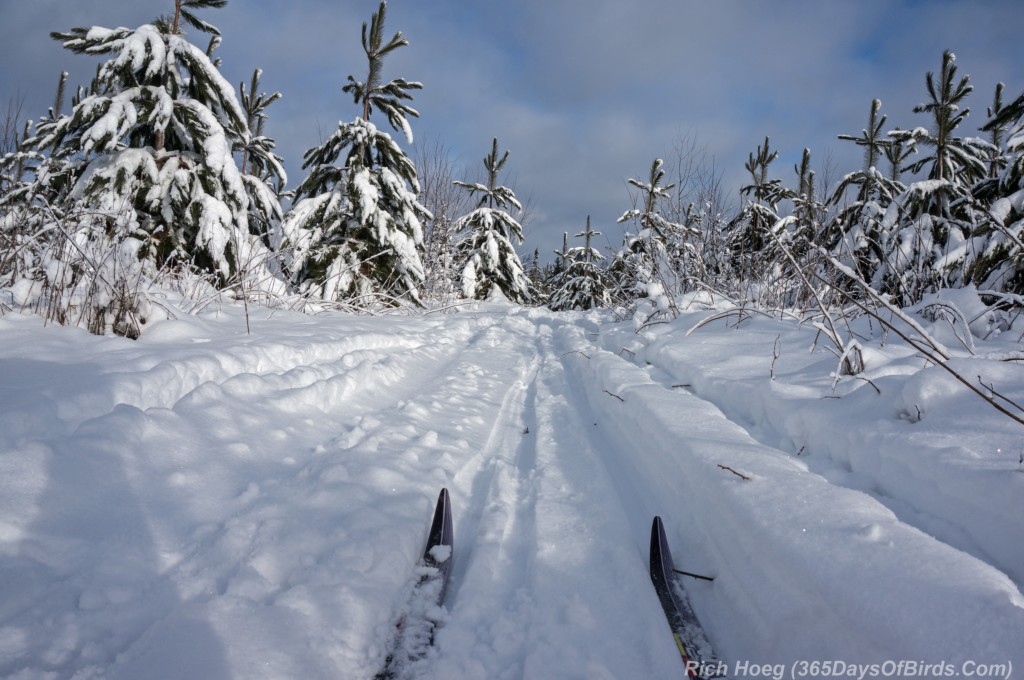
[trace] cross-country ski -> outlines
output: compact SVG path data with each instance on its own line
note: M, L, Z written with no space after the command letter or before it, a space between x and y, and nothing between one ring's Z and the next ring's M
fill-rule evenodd
M693 610L685 591L677 581L677 572L665 533L661 517L655 516L652 525L650 543L650 571L652 582L663 609L686 671L690 678L705 680L722 675L714 671L720 667L720 661L715 658L711 645Z
M454 558L454 538L450 500L447 489L442 489L438 498L424 551L416 569L417 579L407 604L397 620L394 641L382 670L375 676L376 680L389 680L402 677L410 665L425 657L434 641L435 630L443 614L441 610Z

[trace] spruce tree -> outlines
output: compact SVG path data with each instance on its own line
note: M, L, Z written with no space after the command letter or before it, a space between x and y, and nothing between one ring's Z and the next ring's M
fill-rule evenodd
M301 289L329 300L372 300L381 296L390 301L403 298L419 303L418 287L424 281L422 221L430 214L416 199L420 189L414 164L392 138L368 120L375 110L384 114L393 129L402 131L410 144L413 138L408 118L419 113L404 102L413 99L409 91L421 89L422 84L399 79L383 82L382 69L386 57L409 42L400 31L384 41L386 2L381 2L369 25L363 24L361 42L369 65L366 81L357 81L350 75L343 91L352 95L361 115L350 123L339 122L338 128L322 146L307 150L302 167L310 173L296 190L295 205L282 223L283 244L291 277Z
M551 296L549 307L554 311L571 310L587 310L597 307L609 306L609 296L603 273L598 263L603 257L597 249L592 246L593 237L600 236L600 232L592 230L590 217L588 214L585 230L576 234L576 238L584 238L584 246L568 249L567 257L570 261L568 268L562 275L557 288Z
M497 138L492 141L492 150L483 160L487 176L487 184L456 181L456 185L467 189L471 196L478 196L477 208L458 220L455 229L464 236L459 248L465 263L462 268L461 283L463 295L468 298L485 299L490 295L493 288L497 287L508 300L522 304L530 303L536 299L537 291L526 274L512 243L512 238L521 244L523 240L522 225L507 211L511 209L522 211L522 206L510 188L498 185L498 177L509 157L508 149L499 158Z
M553 271L556 275L560 274L568 268L569 258L568 232L563 232L563 236L561 249L552 252L558 256L553 265Z
M543 269L540 262L539 255L539 248L535 248L533 254L529 259L529 263L526 269L526 274L537 291L539 295L546 297L550 291L546 288Z

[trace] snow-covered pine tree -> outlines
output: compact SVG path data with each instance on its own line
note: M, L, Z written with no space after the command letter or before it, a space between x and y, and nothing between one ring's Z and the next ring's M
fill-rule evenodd
M642 297L651 300L658 312L677 314L673 297L680 289L680 282L676 281L668 247L668 243L677 242L688 235L697 236L696 231L685 225L668 220L660 212L659 201L671 199L670 192L674 184L662 184L665 176L662 159L655 159L652 163L647 181L633 178L628 179L629 185L639 189L642 209L635 208L627 211L618 219L619 223L631 221L637 225L637 233L625 233L623 246L610 266L609 271L615 282L617 301L629 304Z
M974 201L971 190L973 184L986 177L993 149L989 143L979 138L959 138L954 133L970 112L962 104L973 88L968 75L958 79L954 53L947 50L943 53L942 67L938 77L929 71L925 79L930 100L915 107L914 112L931 115L931 129L920 128L889 133L894 139L917 148L930 147L934 150L906 168L916 174L927 167L927 179L912 183L892 202L883 218L882 229L894 233L882 266L881 292L891 294L900 305L916 303L924 294L945 286L962 284L965 279L963 269L969 246L968 240L986 219L984 212Z
M751 183L740 190L746 201L738 215L730 222L730 248L733 254L733 266L747 282L759 281L781 261L771 231L780 221L778 206L783 199L792 198L792 193L783 187L781 179L769 177L769 167L778 157L778 151L771 151L767 135L763 146L759 145L756 152L750 154L745 168L751 177Z
M934 152L923 157L908 167L911 172L916 173L928 167L927 179L955 182L959 185L970 185L986 176L993 147L983 140L976 138L961 138L954 135L956 130L969 114L970 109L963 106L965 99L973 90L969 76L965 75L958 80L954 53L948 50L943 53L943 61L937 84L935 75L930 72L926 75L926 85L930 101L916 106L913 112L931 114L931 130L920 128L895 135L911 137L918 148L924 146L933 148Z
M888 172L886 176L892 184L901 186L905 190L905 184L902 179L905 166L909 159L916 151L916 144L902 136L902 130L898 127L889 133L890 139L889 143L884 146L883 150L888 166Z
M568 232L563 232L562 246L560 250L552 251L557 257L552 266L552 272L556 277L565 271L568 267L569 259ZM548 279L553 281L556 279Z
M487 176L487 184L456 181L456 185L467 189L471 196L479 195L477 208L458 220L455 229L464 236L459 248L465 261L461 276L462 293L466 298L485 299L490 295L493 287L497 287L508 300L521 304L533 302L537 296L537 291L526 274L512 242L513 237L519 244L523 242L523 226L507 211L511 209L522 211L522 206L510 188L498 185L498 176L510 155L508 149L499 158L497 138L494 138L491 151L483 160Z
M989 121L982 129L989 132L992 154L989 166L988 180L998 180L1002 172L1006 167L1008 163L1004 146L1005 135L1009 129L1009 120L1003 117L1004 113L1003 94L1005 87L1004 83L1000 82L996 84L993 100L993 105L987 109L987 116Z
M888 242L888 235L881 231L882 216L895 197L905 190L905 186L896 179L879 171L882 157L893 153L894 141L884 135L885 115L880 115L881 101L875 98L872 102L867 126L859 136L839 135L839 139L855 143L864 149L864 163L861 169L844 176L828 202L838 209L828 228L823 246L831 250L836 257L859 273L861 278L876 285L875 276L885 256L884 244ZM891 164L898 170L905 157ZM851 199L850 192L854 187L856 192Z
M247 89L245 82L239 84L239 98L250 134L244 138L235 139L234 151L241 156L240 171L249 200L249 232L261 238L267 247L275 247L276 235L283 217L283 212L280 201L287 179L281 158L273 152L277 142L263 133L267 117L266 108L282 97L280 92L258 94L263 70L256 68Z
M51 159L46 152L32 149L24 143L32 137L33 121L25 121L19 135L20 117L20 105L16 107L11 104L3 121L3 136L0 161L0 288L12 288L17 281L41 276L43 267L40 255L53 236L52 221L59 218L60 195L66 195L69 189L65 171L66 161ZM55 102L41 122L51 121L60 116L68 74L61 72ZM38 181L40 177L65 178L54 182Z
M793 166L798 179L798 188L792 195L795 223L793 232L786 234L792 253L799 258L805 254L810 244L819 238L827 207L818 197L818 184L815 171L811 168L811 149L804 148L800 164Z
M993 134L993 144L998 146L1005 135L1005 148L1000 155L1001 160L989 170L997 175L994 181L981 183L990 203L990 221L977 234L983 242L968 263L970 280L983 289L1024 295L1024 93L1005 107L1001 103L1001 88L997 88L994 106L989 109L989 119L982 129Z
M237 268L238 250L248 232L248 199L231 147L249 136L245 116L230 86L210 59L209 53L188 42L182 31L182 21L219 41L219 29L195 16L195 10L225 7L227 0L174 0L174 14L134 29L77 28L51 35L74 53L112 56L100 66L90 94L77 98L71 116L55 116L39 123L25 147L39 151L51 150L53 160L64 162L60 174L45 173L36 180L51 186L60 182L72 187L69 196L93 237L100 234L118 244L136 243L138 257L156 266L177 267L195 265L226 280Z
M350 123L339 122L338 128L322 146L306 151L302 168L310 173L296 190L295 204L282 224L282 249L287 251L288 267L293 280L303 290L329 300L370 301L382 297L389 301L404 298L419 303L418 288L426 276L420 253L424 247L422 222L430 213L416 200L420 189L414 164L390 135L377 128L369 119L374 109L384 114L393 129L402 131L412 144L412 133L407 116L418 116L418 112L405 103L422 84L399 79L382 82L382 68L385 57L409 42L400 32L384 41L386 2L382 1L369 26L362 24L362 45L369 65L366 81L356 81L351 74L342 90L352 95L362 114Z
M540 262L539 255L539 248L535 248L534 252L528 261L526 268L526 274L536 289L542 295L546 297L550 291L546 288L543 269Z
M52 148L38 148L33 145L33 121L25 121L20 137L14 129L9 149L0 160L0 207L5 214L18 213L16 220L20 231L32 233L42 229L46 219L62 215L62 208L75 180L81 173L81 165L65 158L55 157L50 154ZM43 127L54 124L65 117L62 113L68 72L61 72L59 79L54 104L35 125Z
M592 230L590 217L588 214L585 230L576 234L576 238L584 238L584 246L569 249L567 256L570 261L568 268L563 274L556 290L552 294L548 305L554 311L573 310L587 310L597 307L608 306L610 300L603 272L597 263L604 258L597 249L592 246L592 241L595 236L599 236L600 232Z

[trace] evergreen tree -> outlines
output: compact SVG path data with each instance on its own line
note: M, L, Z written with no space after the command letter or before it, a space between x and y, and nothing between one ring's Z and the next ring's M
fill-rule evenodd
M576 234L576 238L584 238L584 246L569 249L567 255L570 262L550 300L549 307L554 311L571 310L588 310L596 307L609 306L609 297L602 270L597 263L604 258L592 245L593 238L601 233L592 230L588 214L585 230Z
M556 275L562 273L568 268L569 259L568 232L563 232L562 246L560 250L552 251L558 257L553 264L553 271Z
M780 221L778 210L779 202L792 196L782 185L781 179L769 178L770 165L778 158L778 151L770 151L769 138L765 137L764 146L759 145L756 152L749 155L745 168L751 177L751 183L741 188L741 193L747 200L740 212L732 221L729 226L731 232L730 245L733 254L734 266L747 281L759 278L780 260L771 231Z
M990 142L992 154L989 166L988 180L998 180L1002 170L1006 168L1007 162L1004 146L1004 138L1010 124L1004 117L1003 93L1006 86L1001 82L996 85L992 106L987 109L987 115L990 122L982 128L990 133Z
M916 152L916 146L913 141L903 136L900 127L889 133L890 141L882 148L888 164L888 172L886 176L892 184L902 187L901 191L906 188L902 180L903 171L908 159Z
M545 284L543 272L539 258L539 248L535 248L534 252L530 258L526 271L527 276L539 292L544 293Z
M362 114L351 123L340 123L337 130L322 146L306 151L302 168L311 172L296 190L296 203L282 224L283 248L288 251L288 268L295 283L304 291L315 293L328 300L355 299L381 295L392 299L405 297L419 303L418 287L426 277L420 251L424 248L422 222L430 213L416 199L420 189L414 165L390 135L378 129L369 119L374 110L384 113L393 129L403 131L409 144L413 140L408 118L419 114L404 102L413 99L409 91L423 88L420 83L397 79L383 83L382 69L385 58L408 42L399 31L390 40L384 41L385 2L381 2L369 25L362 24L362 45L368 61L367 81L356 81L351 74L342 90L352 95Z
M283 219L283 213L280 200L287 177L280 158L273 151L276 145L275 141L264 134L264 127L267 119L266 108L282 97L280 92L257 94L263 70L255 69L248 90L244 82L239 85L239 98L246 117L247 126L251 133L245 138L236 140L234 150L241 155L240 170L249 200L249 228L251 233L261 238L267 246L272 246L274 235Z
M969 279L983 289L1008 292L1024 296L1024 93L1005 107L1001 105L1001 88L997 88L994 106L989 111L989 119L982 129L991 133L993 145L999 146L1005 137L1006 142L998 161L990 166L990 172L996 175L995 179L981 183L983 198L990 202L990 219L978 233L979 246L968 263Z
M463 295L468 298L484 299L489 296L493 287L497 286L508 300L522 304L530 303L536 299L537 291L525 272L512 243L513 237L521 244L523 240L522 226L508 213L508 209L523 210L511 189L497 184L499 174L508 159L508 150L499 159L497 138L494 138L491 151L483 160L488 184L457 182L455 184L468 190L471 196L479 195L477 208L456 221L456 230L464 235L460 249L465 259L461 278Z
M906 190L896 177L883 174L879 168L883 157L905 154L901 149L894 150L895 142L883 134L886 115L880 115L881 101L875 98L872 103L866 128L862 130L861 136L839 135L839 139L855 143L864 149L864 163L861 170L846 175L839 183L829 202L838 209L828 229L824 246L830 249L839 259L859 273L864 280L877 284L874 279L885 257L885 244L889 241L881 226L883 215L896 196ZM891 165L897 172L905 159L905 155L899 158L893 157ZM851 199L848 194L854 187L857 191Z
M72 180L77 177L70 160L50 157L48 149L37 150L27 144L32 138L33 121L26 121L20 135L11 120L5 124L11 138L4 143L10 147L0 160L0 283L12 284L19 279L45 276L39 243L48 240L38 235L53 233L52 223L65 219L63 205L71 189ZM38 125L53 124L61 115L68 73L61 72L54 104Z
M985 177L988 171L988 161L992 147L981 139L956 137L954 133L969 114L970 110L962 105L973 89L969 76L963 76L958 80L954 54L947 50L943 55L942 67L936 82L936 76L930 71L926 76L926 86L930 100L914 107L914 112L930 114L932 119L931 129L918 128L914 130L893 133L894 137L912 139L917 147L931 147L934 151L909 166L908 170L915 174L928 167L927 179L953 182L968 186Z
M37 189L49 192L50 206L66 212L75 204L91 239L101 236L119 243L129 239L137 244L137 256L158 266L194 264L225 279L237 269L239 252L248 231L248 199L241 175L232 156L232 148L250 137L244 114L232 90L205 52L186 40L181 31L182 21L220 41L218 29L194 15L196 10L223 7L227 0L174 0L174 15L134 29L79 28L51 35L74 53L112 56L99 67L89 95L77 97L71 116L55 113L38 124L34 136L25 142L26 149L50 153L48 172L36 174Z
M932 120L931 129L920 128L889 133L895 140L918 147L930 147L933 151L907 167L914 174L927 168L927 179L913 183L893 201L883 219L882 228L893 233L882 267L881 291L890 294L901 304L914 304L924 294L949 285L958 285L964 281L963 269L968 247L967 240L986 218L973 199L970 187L988 174L992 148L986 141L976 138L965 139L956 136L956 130L970 113L962 104L973 88L967 75L958 79L954 53L945 51L938 79L931 71L925 76L929 101L914 108L915 113L929 114Z
M659 202L671 198L672 183L662 184L665 176L662 159L654 159L646 182L632 177L627 183L640 191L640 197L643 208L628 210L619 218L618 223L633 221L637 227L637 233L626 232L623 246L609 268L609 272L616 282L618 301L629 304L640 298L648 298L654 303L658 311L676 313L672 295L679 290L668 244L677 242L694 231L685 225L668 220L660 213Z
M819 237L826 210L825 204L819 200L816 174L811 168L811 151L805 148L799 165L793 166L798 178L798 188L791 196L794 208L794 230L790 233L784 234L792 250L797 257L801 257L807 250L810 244Z

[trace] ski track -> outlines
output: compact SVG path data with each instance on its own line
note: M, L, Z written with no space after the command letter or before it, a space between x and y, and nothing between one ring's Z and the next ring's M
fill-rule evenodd
M619 499L614 479L597 455L588 414L585 418L572 406L580 388L571 386L553 338L552 325L543 318L534 329L535 356L522 360L521 377L507 393L482 453L483 459L471 481L456 488L471 501L461 518L458 511L456 553L464 562L457 562L448 604L452 616L437 638L438 657L425 664L422 677L497 678L654 678L679 676L678 656L650 584L646 563L646 538L635 533L632 520ZM611 610L622 625L611 630L602 624ZM633 604L638 598L649 605L638 609ZM589 567L600 561L602 570Z
M583 368L590 376L586 397L597 412L625 411L636 415L648 407L658 435L645 450L649 460L662 454L659 447L676 447L686 458L670 452L663 466L651 465L639 471L639 486L658 499L678 499L672 517L683 522L669 538L679 563L688 555L675 546L698 545L712 572L720 576L714 588L688 583L697 610L720 654L727 658L776 660L800 658L885 659L918 654L925 659L927 648L947 649L949 658L961 660L997 649L1014 650L1013 637L1024 635L1024 598L1006 575L977 559L921 533L863 491L844 488L811 471L802 459L757 441L750 431L690 389L677 393L680 380L659 367L658 354L636 343L624 353L620 343L605 337L602 351L576 339L576 346L585 349L601 368ZM932 573L958 574L960 582L978 588L979 594L959 593ZM627 447L632 435L621 428L628 418L606 419L617 428L620 447ZM752 481L740 481L727 470L715 474L710 463L744 470ZM651 470L673 471L676 489L658 489L664 484ZM914 621L944 622L922 637L913 626ZM719 619L722 611L743 611L742 626ZM797 631L792 627L810 612L816 628ZM847 586L841 593L820 577L824 575ZM828 512L805 517L804 503ZM819 541L802 547L805 532L811 532ZM862 602L850 597L850 591L873 594ZM810 567L816 560L830 566L820 574ZM870 565L875 579L864 580L864 564ZM756 488L762 477L778 489ZM771 541L757 535L758 529L770 529ZM794 537L784 528L804 525ZM754 572L744 568L752 558L758 561ZM679 418L671 415L669 404L677 404ZM985 624L997 620L1003 622L990 631ZM686 378L705 375L693 370Z
M443 650L441 639L453 640L472 650L469 656L455 660L467 677L483 672L485 677L498 677L499 669L507 673L523 654L524 640L520 634L530 613L522 606L531 574L536 537L532 482L536 459L529 430L535 429L534 405L539 358L533 337L534 327L517 319L509 319L513 328L505 327L506 334L526 335L525 342L515 343L530 350L508 357L512 376L478 453L452 477L455 497L465 499L465 509L455 511L456 533L456 560L447 605L453 613L451 625L442 630L438 637L438 648ZM425 670L428 675L435 673L433 662Z
M215 350L146 367L128 357L121 368L64 395L40 397L32 423L49 418L52 431L70 434L31 446L51 463L54 490L73 487L77 472L91 478L99 464L108 467L109 488L86 490L65 512L47 543L22 552L42 556L4 564L8 583L22 592L3 603L4 619L32 618L74 602L75 616L42 623L21 656L43 658L45 665L35 671L61 674L90 673L113 664L112 676L131 677L140 670L131 659L171 630L182 630L198 613L229 623L250 607L266 608L265 631L253 626L254 637L272 649L274 630L292 618L277 605L284 573L316 575L318 562L329 558L341 532L333 528L327 541L301 526L294 527L294 547L317 556L285 564L262 543L301 519L318 519L318 528L329 525L331 489L349 475L344 466L325 462L329 450L374 445L374 431L384 425L373 414L389 410L451 374L462 353L488 331L491 320L462 323L463 343L438 342L422 332L410 337L355 333L336 341L312 340L284 353L270 343L247 353ZM146 521L118 519L89 512L105 492L123 496L124 508L145 510ZM245 434L264 417L283 410L293 415L293 425L258 441ZM138 562L121 563L132 544L153 544L154 556L134 555ZM77 629L108 629L103 640L83 639ZM112 541L96 528L114 524L122 535ZM67 526L78 527L92 546L66 534ZM239 466L247 468L248 485L237 488ZM61 585L40 591L47 572ZM0 660L0 675L20 667ZM201 522L189 515L222 517L217 522ZM161 458L146 457L148 448L161 448ZM122 486L133 486L139 498L125 496ZM133 571L154 574L148 579L130 578ZM146 610L133 602L145 591ZM322 672L331 667L331 654L324 655ZM371 465L365 472L368 478L383 471Z
M697 395L674 387L689 376L665 355L639 350L628 361L583 318L516 309L396 322L383 334L366 320L323 336L323 324L300 325L288 340L204 340L189 326L166 322L146 341L168 347L160 354L117 340L113 362L100 338L82 343L87 356L69 360L67 388L58 393L49 380L63 365L32 366L26 400L0 414L0 470L12 476L32 513L0 520L0 675L15 678L138 678L157 668L174 668L170 677L372 677L380 669L410 593L437 490L449 487L455 523L455 558L442 623L429 656L401 671L404 678L528 679L557 678L679 678L682 666L648 574L650 518L662 514L677 566L718 577L714 584L688 580L686 590L720 657L763 662L824 657L857 662L911 657L947 647L952 658L1009 650L1024 634L1024 598L994 568L916 531L944 523L909 499L887 498L872 482L857 490L835 483L838 476L770 445L763 432ZM968 531L951 523L934 533L951 537ZM720 462L749 474L749 483L721 469ZM959 590L945 572L962 575ZM78 479L103 480L84 489Z
M921 485L921 474L930 472L927 466L902 462L897 443L880 466L873 457L864 456L848 458L845 453L834 453L829 449L827 438L805 443L789 440L788 425L800 430L800 413L787 412L785 395L779 394L777 410L767 415L742 407L752 401L732 398L734 388L727 379L716 378L693 368L675 348L655 346L642 354L649 376L667 388L685 381L691 393L719 408L730 421L743 428L752 438L766 446L796 457L810 471L820 475L835 485L867 494L889 509L903 522L1002 571L1020 588L1024 588L1021 543L1024 539L1014 518L1015 494L1011 484L1004 503L987 502L983 510L974 499L985 496L971 487L978 471L947 469L947 460L935 460L930 466L938 469L935 480L940 483L945 475L959 476L960 483L951 488L966 486L967 492L952 493L949 485L938 483ZM885 438L892 432L843 433L857 440L859 449L869 450L886 446ZM994 514L991 508L1006 507L1005 516Z

